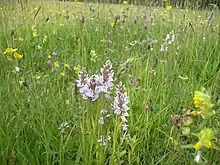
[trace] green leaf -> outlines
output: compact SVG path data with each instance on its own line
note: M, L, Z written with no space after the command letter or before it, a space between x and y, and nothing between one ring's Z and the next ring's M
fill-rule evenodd
M220 151L220 146L219 148L216 144L212 143L212 148L217 150Z
M194 145L192 144L186 144L188 145L183 145L179 147L184 149L188 148L193 148Z

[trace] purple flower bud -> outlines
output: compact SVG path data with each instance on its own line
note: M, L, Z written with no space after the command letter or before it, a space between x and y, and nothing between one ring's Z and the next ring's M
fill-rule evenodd
M49 60L48 59L47 64L51 69L53 66L53 64L51 60Z
M112 41L109 39L107 39L106 42L108 45L112 44Z

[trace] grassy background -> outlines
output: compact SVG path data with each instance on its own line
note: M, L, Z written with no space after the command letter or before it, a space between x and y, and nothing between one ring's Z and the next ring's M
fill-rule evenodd
M214 104L219 99L220 87L220 56L219 31L220 16L219 11L172 10L172 13L161 8L153 8L124 5L90 4L96 11L90 11L90 7L81 3L56 3L44 1L40 3L30 2L27 10L17 6L4 5L0 9L1 14L0 37L0 55L8 47L16 47L20 53L24 53L24 58L20 60L8 60L4 55L0 56L0 96L1 100L0 107L0 161L2 165L14 160L16 164L108 164L124 164L194 164L193 159L195 155L194 149L183 149L178 146L184 144L194 144L197 140L194 136L184 137L178 129L170 123L170 115L181 113L180 107L193 108L193 92L205 86L210 92ZM108 58L112 61L117 84L120 80L125 84L130 100L129 134L130 140L121 141L114 138L114 122L110 122L105 129L117 144L115 149L111 143L105 147L101 147L97 140L104 129L97 122L99 112L105 105L102 99L93 104L82 100L81 95L77 96L80 102L76 102L74 81L77 76L76 70L64 68L65 63L72 68L86 67L90 74L98 71ZM219 112L214 118L201 123L201 118L196 118L192 127L192 132L197 132L208 125L219 133ZM175 42L169 46L168 53L160 52L160 48L164 41L164 37L173 30L176 37ZM209 164L220 164L219 152L214 150L207 151L203 153ZM50 68L46 64L48 58L55 51L57 55L52 60L59 63L56 73L52 73ZM110 27L116 15L122 16L122 9L126 18L126 23L118 22L115 28ZM59 125L65 121L69 122L66 138L62 138L60 134ZM158 41L153 45L153 50L148 49L148 42L143 41L149 38L154 38ZM153 111L145 110L144 106L152 99ZM206 17L213 12L213 22L208 25ZM96 61L91 61L91 49L96 51ZM105 44L100 41L104 39L110 39L112 44ZM18 73L14 71L17 65L22 70ZM141 79L140 83L134 83L137 76ZM86 23L82 25L82 14L86 19ZM151 11L153 15L153 23L149 20ZM88 112L87 117L83 117L85 108ZM187 81L178 77L188 77ZM29 84L25 86L21 83L25 81ZM136 17L138 17L137 23L133 23ZM13 29L14 37L10 37ZM114 162L109 160L114 156ZM147 30L143 27L147 23ZM187 32L182 31L187 27ZM32 36L35 31L37 36ZM50 20L46 22L48 15ZM113 149L115 153L112 157ZM106 107L111 110L110 106Z

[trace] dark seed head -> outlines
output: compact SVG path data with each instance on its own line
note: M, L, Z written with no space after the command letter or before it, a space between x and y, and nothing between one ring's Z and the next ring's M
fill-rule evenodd
M27 81L23 81L23 85L26 87L30 86L29 85L29 83Z
M14 36L15 32L15 30L11 30L11 36Z
M46 19L46 22L48 22L50 18L49 15Z

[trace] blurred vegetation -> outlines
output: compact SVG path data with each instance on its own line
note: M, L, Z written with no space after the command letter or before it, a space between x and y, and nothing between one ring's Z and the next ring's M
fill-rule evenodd
M216 8L220 9L220 0L124 0L126 1L122 0L57 0L60 1L67 2L65 1L73 2L77 2L96 3L104 3L117 4L121 4L124 2L126 2L128 4L142 5L155 6L159 6L164 7L168 5L172 5L174 7L184 8L199 9L205 9ZM17 2L26 3L31 0L1 0L0 1L0 3L12 3ZM32 0L33 1L35 0Z
M175 7L186 8L194 8L201 9L216 7L220 8L220 0L127 0L126 2L129 4L143 5L158 6L162 6L171 5ZM69 1L76 2L74 1L89 2L107 3L119 4L117 3L122 3L125 1L121 0L59 0L62 1Z

